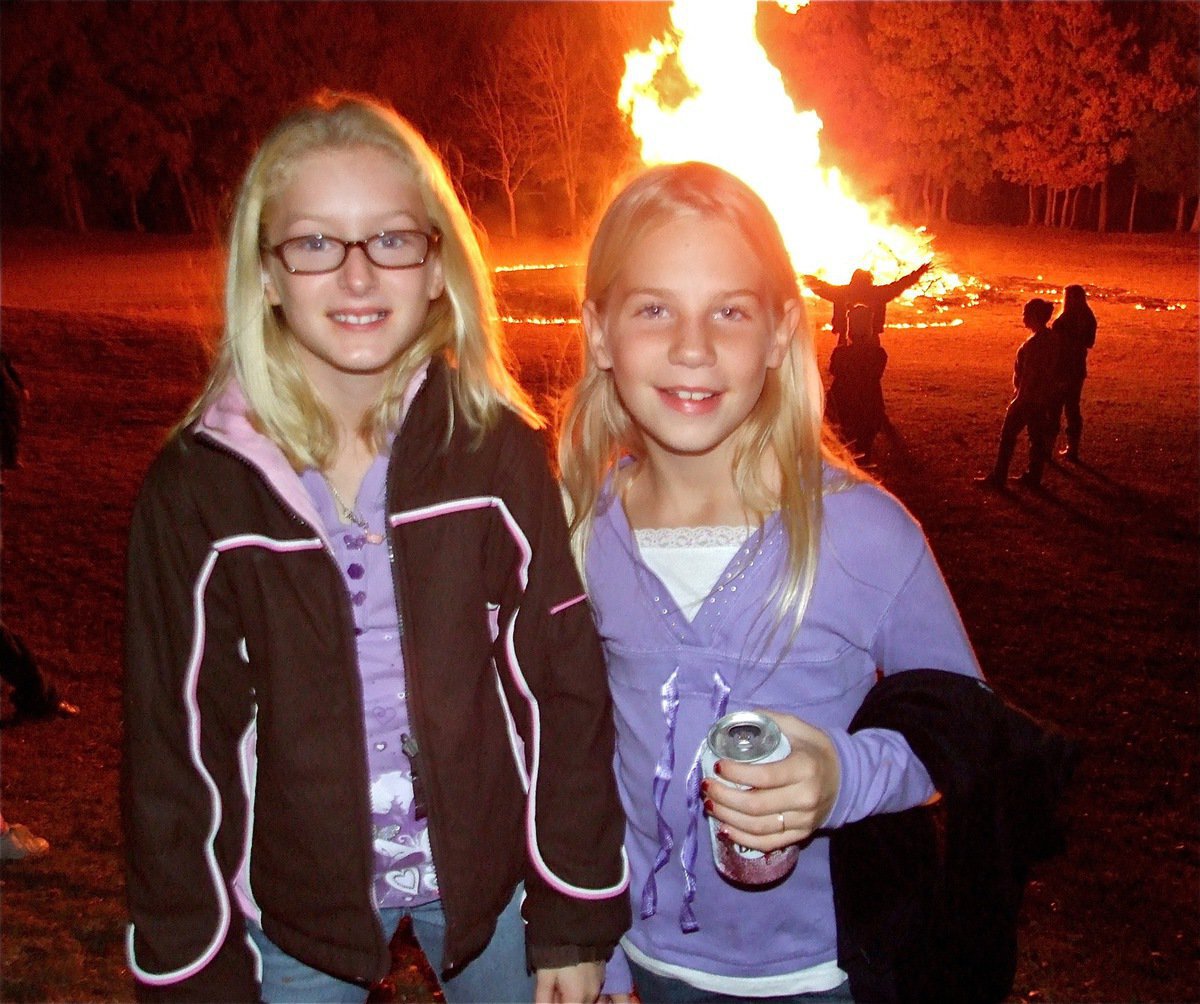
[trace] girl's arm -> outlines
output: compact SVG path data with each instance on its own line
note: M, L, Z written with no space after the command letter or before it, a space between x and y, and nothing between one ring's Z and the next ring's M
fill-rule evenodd
M560 494L547 466L545 449L538 435L523 425L506 436L499 467L504 473L504 498L515 526L510 532L521 538L515 569L511 549L501 549L498 561L511 570L501 604L496 662L508 684L517 684L509 700L514 708L528 708L531 716L525 756L530 766L530 811L526 828L527 862L525 915L530 959L535 968L551 970L607 960L629 924L626 868L622 849L625 823L612 770L614 742L611 702L602 652L590 610L570 548ZM511 649L506 645L505 627L515 615Z
M234 761L236 727L247 714L237 694L205 686L222 633L214 621L208 621L202 662L192 665L192 645L199 635L193 596L209 547L190 500L190 490L166 456L154 464L136 507L130 534L125 637L125 752L123 770L123 808L127 862L127 893L132 922L126 947L139 999L254 1001L259 994L241 916L229 893L230 847L218 833L218 801L210 778L222 756L227 767ZM226 824L240 814L241 808L222 806ZM228 646L230 662L236 659L233 643Z
M831 301L842 295L844 287L835 286L812 275L805 275L801 277L804 285L820 298Z
M770 765L740 765L721 760L722 778L754 787L744 791L710 783L705 794L712 805L712 814L729 827L732 838L745 845L766 851L800 841L816 830L834 828L874 814L900 811L925 803L937 794L927 771L900 733L890 729L864 729L852 734L845 729L818 729L795 717L767 711L779 722L793 749L786 759ZM910 669L937 668L980 679L982 675L957 610L928 546L922 542L917 561L882 618L871 649L876 664L885 675Z

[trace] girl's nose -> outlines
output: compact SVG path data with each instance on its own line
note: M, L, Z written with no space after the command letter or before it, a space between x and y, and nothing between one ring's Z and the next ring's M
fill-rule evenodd
M365 250L361 245L349 248L347 256L338 273L340 284L349 291L360 294L373 288L377 280L376 268L367 257Z
M668 361L673 364L696 368L713 365L716 360L713 340L707 324L702 320L685 320L676 327L668 352Z

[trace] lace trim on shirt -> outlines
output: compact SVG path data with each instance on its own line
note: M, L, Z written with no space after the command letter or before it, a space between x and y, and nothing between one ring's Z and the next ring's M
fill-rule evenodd
M636 543L641 547L680 548L711 547L741 547L751 534L753 528L746 526L701 526L697 527L683 527L638 529L634 531Z

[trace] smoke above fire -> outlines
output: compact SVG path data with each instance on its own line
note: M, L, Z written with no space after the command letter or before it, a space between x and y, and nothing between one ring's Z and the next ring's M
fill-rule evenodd
M797 272L817 273L835 282L845 282L856 267L872 270L879 281L888 281L932 258L929 235L890 223L887 203L860 201L838 168L820 164L820 118L813 110L797 110L778 71L756 39L756 0L675 0L670 9L672 28L663 38L653 39L647 49L629 51L618 101L641 145L641 158L646 165L694 160L712 162L741 178L765 200L779 223ZM959 286L958 276L935 267L922 283L924 293L940 293Z

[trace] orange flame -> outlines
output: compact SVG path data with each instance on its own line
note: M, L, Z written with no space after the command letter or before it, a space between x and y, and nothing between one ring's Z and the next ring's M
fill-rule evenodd
M626 53L626 69L618 100L641 144L642 161L647 164L700 160L719 165L747 182L765 200L778 221L797 271L826 275L831 281L846 282L855 268L869 268L880 281L890 281L932 257L928 235L889 223L886 203L861 204L837 168L820 166L819 134L822 124L815 111L797 111L776 68L768 60L755 35L756 0L675 0L669 13L674 30L667 38L652 40L648 49ZM961 285L956 275L935 267L909 295L936 294Z

